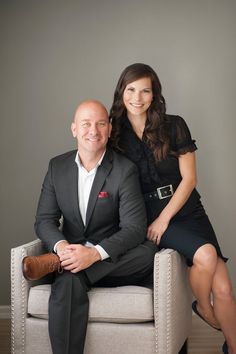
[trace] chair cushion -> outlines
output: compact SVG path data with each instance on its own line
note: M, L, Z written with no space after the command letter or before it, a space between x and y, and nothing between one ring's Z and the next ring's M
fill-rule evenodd
M153 290L145 287L135 286L121 286L123 287L105 288L92 288L88 293L90 305L89 308L89 321L109 322L120 323L127 323L146 322L153 321L154 317L153 310ZM51 285L49 284L35 286L30 288L28 303L28 314L34 317L39 318L48 319L48 303L51 290Z

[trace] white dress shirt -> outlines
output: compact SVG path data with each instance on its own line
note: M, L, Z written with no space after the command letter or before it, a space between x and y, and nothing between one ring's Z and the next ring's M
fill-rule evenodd
M78 167L78 194L79 206L81 215L84 225L86 224L86 215L89 198L94 179L98 168L102 161L105 153L105 151L101 158L98 162L97 164L92 170L88 171L84 168L80 160L78 152L77 152L76 156L75 161ZM102 260L109 258L109 256L107 253L101 246L97 245L94 246L92 243L87 241L84 246L91 247L95 247L99 253L101 257ZM64 240L59 240L54 246L54 251L56 251L56 248L59 243L63 241Z

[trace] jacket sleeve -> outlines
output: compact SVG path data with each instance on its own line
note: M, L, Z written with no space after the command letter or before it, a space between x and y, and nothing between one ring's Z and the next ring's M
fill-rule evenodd
M60 223L60 219L62 215L61 211L58 204L54 187L53 183L52 172L52 161L50 161L48 170L43 183L40 197L36 214L36 220L34 225L36 234L42 241L44 245L47 250L52 251L55 244L60 240L66 239L65 238L62 233L59 229Z

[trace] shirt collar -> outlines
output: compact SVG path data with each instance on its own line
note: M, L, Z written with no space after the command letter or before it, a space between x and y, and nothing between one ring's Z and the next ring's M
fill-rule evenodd
M78 167L83 168L84 168L81 162L79 155L79 151L77 151L75 159L75 161ZM103 159L106 152L106 149L97 163L93 170L97 168L97 167L101 165Z

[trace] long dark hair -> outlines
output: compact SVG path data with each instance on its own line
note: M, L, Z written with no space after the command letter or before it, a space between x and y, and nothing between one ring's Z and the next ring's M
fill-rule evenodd
M119 144L122 126L122 120L127 119L127 113L126 108L123 102L123 94L125 89L128 84L141 78L147 77L151 79L153 96L153 99L151 104L147 111L147 118L145 128L143 134L143 141L145 141L153 153L155 158L157 161L165 158L169 152L170 146L170 141L165 117L166 115L166 105L164 97L162 95L162 89L160 81L154 70L148 65L140 63L136 63L125 68L118 81L114 94L113 103L110 112L110 118L112 121L112 126L111 143L114 148L123 151Z

